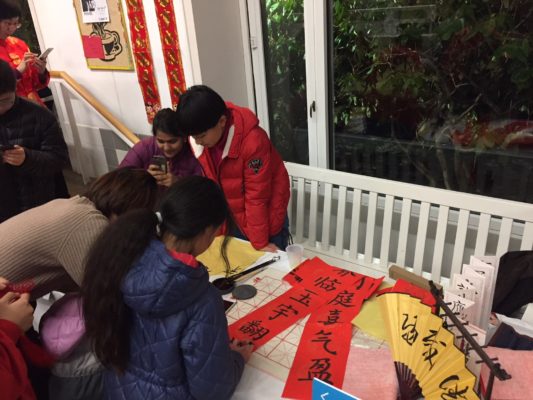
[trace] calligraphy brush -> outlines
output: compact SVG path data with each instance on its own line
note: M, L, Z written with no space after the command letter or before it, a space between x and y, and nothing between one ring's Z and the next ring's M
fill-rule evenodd
M235 281L249 274L269 265L279 260L281 256L274 256L273 258L255 266L249 269L243 271L234 275L228 277L228 279Z

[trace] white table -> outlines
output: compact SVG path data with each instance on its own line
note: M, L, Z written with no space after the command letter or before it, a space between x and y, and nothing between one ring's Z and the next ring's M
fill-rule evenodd
M280 399L286 383L258 369L247 364L245 367L241 380L232 398L234 400L267 400ZM290 271L289 263L285 252L279 251L277 254L282 258L265 268L273 268L286 273ZM258 260L255 264L271 259L275 254L273 253L267 253Z

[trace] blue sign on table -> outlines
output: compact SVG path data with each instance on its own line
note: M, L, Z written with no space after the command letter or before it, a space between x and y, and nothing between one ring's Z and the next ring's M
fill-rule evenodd
M360 399L345 392L335 387L314 377L312 385L312 400L360 400Z

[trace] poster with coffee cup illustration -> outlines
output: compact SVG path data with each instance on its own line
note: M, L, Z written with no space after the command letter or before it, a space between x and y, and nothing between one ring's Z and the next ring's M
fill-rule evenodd
M90 69L109 70L134 70L132 55L120 0L74 0L74 7L76 11L81 37L83 49L87 64ZM85 21L91 21L89 24Z

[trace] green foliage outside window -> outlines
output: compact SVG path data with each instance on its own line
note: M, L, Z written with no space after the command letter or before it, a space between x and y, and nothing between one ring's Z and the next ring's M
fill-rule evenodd
M333 23L330 34L333 93L332 118L335 133L345 137L376 137L388 140L388 148L401 153L427 178L423 184L481 193L485 190L471 187L474 179L481 179L477 157L484 152L527 152L530 158L533 145L533 124L530 120L533 107L533 10L530 0L327 0ZM290 27L303 27L303 1L265 0L268 47L267 68L274 88L270 94L271 116L279 130L271 132L279 143L290 143L291 129L307 118L305 103L305 64L303 40L294 41L304 31L290 32ZM414 156L410 148L415 145L426 153L432 153L440 164L438 173ZM468 166L463 158L466 153L470 153ZM285 88L286 93L277 93L278 88ZM290 86L283 81L290 77ZM336 148L343 142L337 139Z

